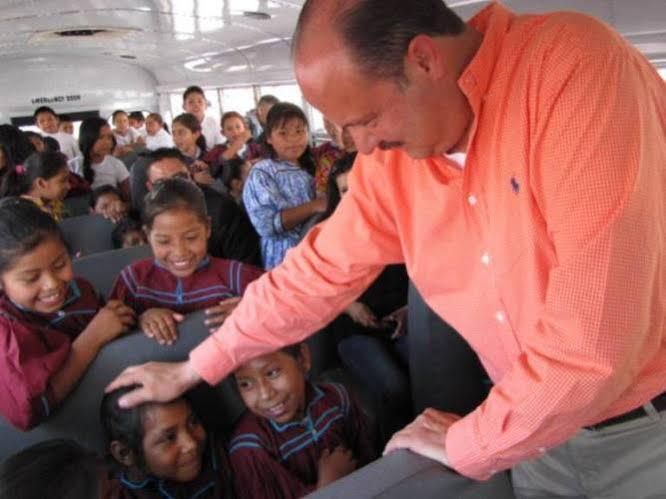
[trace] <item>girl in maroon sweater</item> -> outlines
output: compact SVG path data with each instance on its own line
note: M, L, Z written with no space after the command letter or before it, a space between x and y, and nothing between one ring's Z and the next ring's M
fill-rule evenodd
M136 262L123 269L112 290L111 297L123 301L139 315L139 324L145 334L156 339L161 344L172 344L177 336L176 324L184 319L184 315L199 310L206 310L208 316L206 323L212 328L220 324L245 290L248 284L264 272L260 269L234 261L211 257L207 254L207 242L212 230L203 193L193 182L179 178L171 178L159 182L146 197L143 211L144 225L154 257Z
M111 301L104 307L90 284L82 279L74 278L70 259L61 234L54 220L30 201L18 198L6 198L0 202L0 412L11 424L20 429L29 429L48 417L54 406L63 400L82 376L103 345L125 332L134 322L134 312L121 302Z

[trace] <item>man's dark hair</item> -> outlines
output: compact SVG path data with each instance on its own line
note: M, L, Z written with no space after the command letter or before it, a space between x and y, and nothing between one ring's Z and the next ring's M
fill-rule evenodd
M155 163L162 160L167 159L175 159L187 166L187 162L184 155L176 148L159 148L149 153L142 156L146 159L145 166L146 176L148 177L151 166Z
M377 78L404 81L404 58L410 43L416 36L422 34L430 36L458 35L465 30L465 22L441 0L358 0L347 7L343 7L331 21L334 28L341 36L353 59L364 73ZM301 12L293 38L293 50L297 49L300 42L301 34L313 15L315 10L324 5L322 0L306 0Z

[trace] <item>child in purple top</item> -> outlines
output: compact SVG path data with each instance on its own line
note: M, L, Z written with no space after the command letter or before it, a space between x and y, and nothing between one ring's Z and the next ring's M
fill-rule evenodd
M234 375L240 394L248 409L237 425L229 445L229 453L237 495L257 499L301 497L342 477L370 461L374 455L362 413L344 386L337 384L311 385L305 377L310 365L310 351L304 343L251 360L235 371Z
M48 417L54 406L63 400L84 374L87 368L104 345L126 331L134 322L134 312L119 301L111 301L104 307L93 288L86 280L74 278L70 259L62 236L55 221L30 201L17 198L6 198L0 202L0 333L0 413L14 426L23 430L33 427Z
M220 324L245 290L247 285L262 274L262 270L239 262L211 257L207 255L207 242L211 232L210 220L207 215L205 199L200 189L194 183L178 178L161 180L146 197L143 211L144 225L154 257L136 262L123 269L112 290L111 297L123 301L137 313L142 331L162 344L171 344L177 337L176 323L183 320L184 314L205 309L209 317L206 322L211 328Z

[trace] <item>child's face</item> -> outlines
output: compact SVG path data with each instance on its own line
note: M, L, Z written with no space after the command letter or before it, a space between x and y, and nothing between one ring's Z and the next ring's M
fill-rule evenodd
M93 145L91 152L95 155L102 157L111 154L113 147L113 135L111 129L107 124L100 129L99 137Z
M45 148L46 148L44 142L40 137L34 136L30 136L29 139L33 146L36 152L44 152Z
M200 131L192 132L190 129L178 122L174 122L172 125L172 136L174 143L179 150L184 151L188 151L197 146L196 143L200 135Z
M133 118L130 118L129 121L129 125L133 128L139 130L143 126L144 122L144 121Z
M17 305L25 309L40 313L51 313L60 309L65 301L69 282L74 278L70 258L64 245L57 237L50 237L37 246L33 251L17 258L13 265L0 276L0 282L2 289L10 300Z
M105 215L115 209L122 201L120 197L115 193L110 192L100 195L97 199L93 211L95 214Z
M66 121L64 122L60 122L59 127L59 131L65 133L72 135L74 134L74 127L72 122Z
M279 160L297 164L300 157L305 151L308 145L308 132L306 124L301 120L297 118L292 118L271 131L267 138L267 142L272 145Z
M274 104L270 103L262 103L257 106L256 110L257 118L262 126L264 128L266 124L266 120L268 113Z
M247 362L235 371L234 375L240 394L247 408L253 413L263 418L270 419L280 424L300 419L304 416L306 380L305 376L310 367L310 360L309 351L306 346L302 346L299 357L295 358L286 353L280 351L262 356Z
M40 196L43 200L50 201L63 200L66 196L70 189L69 176L69 171L67 167L65 167L56 175L48 180L44 179L38 179L40 182Z
M126 248L144 245L147 243L145 235L143 231L139 230L132 230L125 233L122 238L122 248Z
M341 174L336 178L336 182L341 199L347 193L348 189L348 178L349 172Z
M202 467L202 459L205 449L207 435L205 430L187 402L183 398L173 402L164 404L155 404L146 408L143 417L144 438L142 444L146 471L157 477L177 482L189 482L193 480L200 474Z
M58 120L56 116L48 112L43 112L38 114L36 118L36 124L43 132L52 134L58 132Z
M205 115L205 111L207 107L207 102L204 96L196 92L194 92L189 94L187 98L184 101L183 106L184 112L192 114L200 121L202 121Z
M114 125L118 131L122 133L126 133L129 129L129 120L128 116L124 113L119 113L113 120Z
M152 136L156 135L159 131L161 127L161 126L156 120L152 119L147 119L145 123L146 123L146 131L148 135Z
M243 120L237 117L231 117L224 121L222 129L222 133L228 141L232 143L242 137L246 129L245 124Z
M210 235L210 225L201 221L193 211L186 209L175 209L166 211L154 218L152 227L148 234L148 240L153 252L155 259L176 277L186 277L192 274L207 254L207 242Z

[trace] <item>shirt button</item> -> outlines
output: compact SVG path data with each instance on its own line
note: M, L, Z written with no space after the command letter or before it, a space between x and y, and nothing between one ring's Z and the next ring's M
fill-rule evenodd
M501 311L497 311L495 314L495 319L500 323L504 323L506 318L504 313Z
M491 258L489 253L485 251L481 257L481 263L486 266L489 266L490 264Z
M478 201L476 196L472 194L468 196L467 200L469 204L469 205L474 206L477 204L477 200Z

